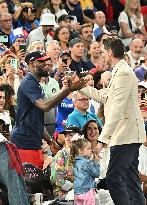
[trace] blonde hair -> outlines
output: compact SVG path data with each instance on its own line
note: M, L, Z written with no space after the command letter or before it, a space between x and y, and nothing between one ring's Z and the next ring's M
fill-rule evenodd
M40 43L43 45L44 48L44 43L42 41L36 40L32 42L31 42L28 47L27 49L27 53L29 53L33 51L34 46Z
M126 0L125 7L124 11L125 11L126 14L130 17L131 17L130 4L132 0ZM135 14L137 17L137 18L141 19L141 9L140 0L136 0L138 1L138 7L135 12Z

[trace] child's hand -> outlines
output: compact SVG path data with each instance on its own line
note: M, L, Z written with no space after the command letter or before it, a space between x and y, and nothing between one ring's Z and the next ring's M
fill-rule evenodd
M102 159L99 154L95 154L94 156L93 154L93 159L96 160L98 160L98 162L101 158Z

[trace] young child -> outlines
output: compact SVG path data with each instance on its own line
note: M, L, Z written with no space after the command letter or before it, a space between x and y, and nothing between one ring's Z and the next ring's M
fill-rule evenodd
M99 157L98 155L94 156L92 156L91 145L91 143L86 139L82 136L76 134L72 139L71 156L73 160L74 164L74 195L74 205L95 205L95 178L99 177L100 171L99 161Z

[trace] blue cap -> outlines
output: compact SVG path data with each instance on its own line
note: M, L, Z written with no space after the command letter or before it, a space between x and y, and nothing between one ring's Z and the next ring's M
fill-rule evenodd
M15 35L17 36L12 36L11 41L12 45L18 38L24 38L24 39L26 38L22 35Z

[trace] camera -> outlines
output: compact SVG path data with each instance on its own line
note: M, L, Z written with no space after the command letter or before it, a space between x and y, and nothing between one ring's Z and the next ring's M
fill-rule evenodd
M132 33L137 34L143 34L141 30L139 29L137 29Z

